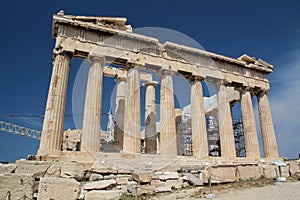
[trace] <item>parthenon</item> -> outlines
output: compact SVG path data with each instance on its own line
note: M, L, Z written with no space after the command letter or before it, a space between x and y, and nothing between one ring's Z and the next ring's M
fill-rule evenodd
M236 153L232 122L231 99L232 92L238 95L243 121L246 154L246 158L260 158L260 150L257 129L252 102L253 96L257 97L264 158L279 158L278 150L268 98L268 92L270 88L267 75L273 72L273 66L262 60L253 58L245 54L236 59L171 42L160 43L158 39L151 37L133 33L130 25L126 25L126 18L114 17L93 17L64 15L63 11L53 16L53 36L56 40L52 73L46 107L45 116L38 155L62 155L62 139L68 80L70 69L70 61L74 58L86 59L90 65L89 69L83 117L80 151L84 156L88 153L100 153L101 111L102 106L103 76L114 77L117 85L115 119L116 123L114 143L120 150L120 154L128 155L133 154L141 154L141 114L140 89L142 81L146 89L145 124L145 154L153 154L157 156L177 156L176 131L173 76L180 76L189 81L190 85L192 140L192 156L199 159L209 157L203 92L202 87L203 82L209 82L217 88L217 103L221 158L236 158ZM159 132L156 123L156 91L160 87L160 113ZM161 78L159 83L151 78L153 73Z

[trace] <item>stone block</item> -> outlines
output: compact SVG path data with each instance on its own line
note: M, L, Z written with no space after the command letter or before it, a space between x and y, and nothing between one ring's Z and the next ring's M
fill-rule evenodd
M150 183L152 179L152 176L153 174L149 172L136 172L132 174L133 179L138 182L143 183Z
M263 169L263 173L264 177L269 178L276 178L277 176L276 172L275 167L274 165L266 164L262 164L261 166Z
M6 199L6 198L9 192L10 196L10 199L22 199L26 197L28 199L32 199L34 190L35 184L34 178L30 176L17 174L6 174L4 175L0 175L0 195L1 199Z
M116 180L112 179L108 179L110 180L104 180L92 182L87 182L89 183L84 184L83 189L88 190L98 190L102 189L111 188L117 184Z
M281 175L282 177L286 177L290 176L289 173L289 167L287 166L283 167L281 167Z
M58 164L53 164L49 167L44 176L45 177L54 177L59 178L61 174L61 165L63 164L60 164L56 163Z
M178 179L179 177L179 176L178 172L172 172L166 171L168 172L157 172L154 174L158 176L158 179L163 180Z
M59 200L63 200L67 199L70 200L74 200L78 199L80 192L80 185L76 180L68 178L41 178L40 180L38 192L38 200L51 199Z
M16 166L15 173L18 174L24 174L32 176L36 178L38 178L43 177L48 169L51 165L50 163L45 163L33 162L29 162L25 164L21 163L17 163L17 168Z
M94 163L89 169L88 171L92 173L105 174L113 174L119 172L115 169L113 169L109 167L107 167L103 164L99 163ZM104 160L103 162L105 162Z
M172 191L171 187L165 186L161 186L163 187L157 187L155 188L155 192L159 193L164 192L171 192Z
M300 172L298 164L296 161L291 161L288 163L290 175L294 175L298 173L296 172Z
M121 177L116 179L118 185L127 185L128 181L128 178L124 177Z
M14 172L16 168L16 164L1 164L0 162L0 174L3 174L10 173Z
M92 181L96 181L103 180L104 179L103 175L99 174L96 174L94 173L90 175L89 180Z
M250 165L244 165L240 166L237 166L237 180L241 180L254 179L259 179L263 174L263 169L258 166Z
M176 188L174 189L178 189L182 188L183 182L183 180L181 179L177 179L179 180L168 180L165 182L165 186L170 187L172 188L170 189Z
M68 163L64 163L61 167L61 177L64 178L73 178L79 181L81 181L85 176L85 174L91 166L93 164L84 163L70 162L66 162Z
M97 191L91 191L86 193L85 196L85 200L94 200L98 199L105 200L109 200L113 199L115 200L120 199L120 197L122 193L121 191L115 190L101 190Z
M206 171L203 171L201 176L200 177L204 183L207 183L208 181L209 173L211 176L211 182L214 183L221 183L232 182L236 181L235 170L236 172L236 170L234 166L219 166L217 167L211 167L210 170Z

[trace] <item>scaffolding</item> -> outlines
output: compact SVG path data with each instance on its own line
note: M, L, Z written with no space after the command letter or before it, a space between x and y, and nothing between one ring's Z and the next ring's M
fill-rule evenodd
M192 134L191 119L191 115L185 114L176 119L177 146L177 154L179 155L192 156ZM218 121L217 115L207 115L206 117L207 135L209 155L212 156L217 157L221 156L220 139ZM246 153L244 139L244 134L242 122L242 118L234 118L232 122L233 124L233 128L236 150L236 157L245 157Z

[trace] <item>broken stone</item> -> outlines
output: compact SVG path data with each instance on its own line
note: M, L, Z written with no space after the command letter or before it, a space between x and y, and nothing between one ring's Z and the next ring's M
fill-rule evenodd
M128 181L128 178L126 178L120 177L122 178L117 178L116 180L118 185L127 185Z
M298 172L300 172L298 164L296 161L292 161L288 163L289 167L289 169L290 175L294 175Z
M3 174L10 173L14 172L16 168L16 164L1 164L0 162L0 174Z
M25 164L21 164L17 162L17 168L15 169L15 173L18 174L25 174L30 175L35 178L39 178L44 176L46 172L51 165L49 163L45 163L30 161L29 161Z
M10 199L22 199L25 197L29 199L33 199L33 192L35 183L33 177L25 175L13 174L6 174L4 175L0 175L0 195L1 199L5 199L5 196L6 198L9 193L10 195Z
M103 189L110 188L116 185L117 184L116 180L112 179L108 179L110 180L103 180L99 181L91 182L84 184L83 188L86 190L98 190Z
M58 177L56 178L60 177L61 171L61 165L57 164L52 164L48 169L46 172L44 177Z
M179 180L168 180L165 182L165 186L168 187L172 188L170 189L176 188L174 189L178 189L182 188L183 182L183 180L181 179L177 179Z
M142 183L147 183L151 182L152 178L152 173L148 172L134 172L132 176L135 181Z
M91 173L89 180L92 181L96 181L103 180L104 179L103 175L99 174L97 174L93 173L92 175Z
M112 174L108 175L105 175L103 178L104 180L113 179L116 177Z
M155 175L157 175L160 180L164 180L177 179L179 178L179 174L176 172L156 172Z
M155 192L159 193L164 192L171 192L172 191L171 187L165 186L161 186L163 187L159 187L155 188Z
M38 199L48 199L63 200L67 199L71 200L75 199L74 200L78 199L80 192L80 185L76 180L68 178L41 178L39 185Z

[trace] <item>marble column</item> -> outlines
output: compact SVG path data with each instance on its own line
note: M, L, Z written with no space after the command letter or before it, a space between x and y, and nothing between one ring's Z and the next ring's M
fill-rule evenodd
M67 91L68 79L70 67L71 54L64 52L60 53L54 54L54 60L53 64L52 73L46 106L45 116L43 124L42 133L41 137L39 150L38 154L42 154L44 150L61 150L62 140L62 136L64 124L64 117L66 101L66 95Z
M208 157L208 143L207 138L206 123L204 105L203 96L202 85L201 81L202 81L201 77L193 77L191 81L191 114L192 136L192 144L193 156L196 157L201 158Z
M219 113L218 111L219 127L220 140L221 152L221 157L236 157L236 152L234 136L232 121L232 117L230 103L227 94L227 86L222 83L220 83L218 90L217 99L218 97L218 107Z
M272 119L271 112L268 99L266 92L261 92L257 97L258 102L258 106L260 121L260 125L261 129L263 146L264 150L264 157L267 158L277 158L279 157L278 150L275 133Z
M124 130L123 153L140 153L141 151L141 133L140 124L141 124L140 117L140 75L138 70L133 66L129 66L127 69L127 73L126 94L125 107Z
M114 139L114 144L119 150L123 150L124 129L124 120L125 106L126 86L126 79L122 78L116 78L116 83L117 81L116 88L116 99L115 116L115 120Z
M160 99L160 151L161 155L177 155L176 138L176 132L175 113L174 100L173 83L172 72L163 69L161 78Z
M145 82L146 89L145 118L145 144L146 150L145 148L146 153L157 153L156 142L157 135L156 130L156 107L155 90L156 82Z
M86 92L84 112L82 129L81 144L81 151L96 152L100 152L100 146L101 124L102 100L102 88L103 70L104 62L105 62L103 57L98 57L92 56L88 58L88 62L90 63L90 67L88 77Z
M252 97L249 90L245 90L241 91L241 105L240 105L243 122L244 140L245 141L246 157L255 158L260 158L260 152L258 139L256 127L255 118L252 103Z

